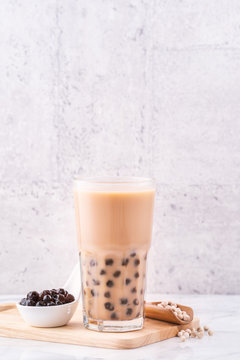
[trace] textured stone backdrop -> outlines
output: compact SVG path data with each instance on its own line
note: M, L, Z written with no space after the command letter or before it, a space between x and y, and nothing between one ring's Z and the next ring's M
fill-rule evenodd
M149 256L148 287L149 292L216 293L240 293L239 261L240 257L240 2L236 0L158 0L40 0L0 0L0 11L0 293L23 293L29 289L58 286L65 281L77 258L72 187L72 178L77 174L83 176L108 174L153 176L157 182L157 192L152 249Z

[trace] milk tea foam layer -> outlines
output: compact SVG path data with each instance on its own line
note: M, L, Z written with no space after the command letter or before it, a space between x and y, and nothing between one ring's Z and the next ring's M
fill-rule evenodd
M78 242L81 264L84 312L88 318L106 320L130 320L143 315L143 307L145 283L146 260L151 241L154 195L154 189L138 191L89 191L76 187L75 192L75 201L77 222Z

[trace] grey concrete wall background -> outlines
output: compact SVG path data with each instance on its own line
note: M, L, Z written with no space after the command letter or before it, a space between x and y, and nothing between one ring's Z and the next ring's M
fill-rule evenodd
M158 0L56 0L1 0L0 5L0 253L0 293L24 293L30 289L60 286L67 278L77 258L76 237L72 190L72 180L75 175L88 176L99 174L152 176L157 180L157 193L152 248L149 255L148 276L148 291L167 293L240 293L239 259L240 251L240 2L236 0Z

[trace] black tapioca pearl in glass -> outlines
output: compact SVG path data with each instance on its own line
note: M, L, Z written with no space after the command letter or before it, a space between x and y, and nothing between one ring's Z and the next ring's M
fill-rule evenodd
M126 312L127 313L125 314L130 316L131 315L133 310L131 308L127 308Z
M126 298L121 298L120 300L120 304L123 305L127 304L128 303L128 299Z
M140 315L139 311L136 315L136 318L140 316Z
M100 281L98 280L93 279L92 281L95 286L99 286L100 285Z
M86 290L84 288L83 292L85 296L86 294Z
M139 276L140 276L138 272L137 271L134 275L135 278L139 278Z
M138 305L139 303L139 301L136 297L133 301L134 306L135 305Z
M142 296L143 292L143 289L141 289L140 293Z
M130 259L126 258L122 260L122 266L127 266L129 262L129 260Z
M136 256L136 252L132 252L130 255L130 257L135 257Z
M137 266L140 264L140 260L139 259L135 259L134 261L134 265Z
M105 275L106 273L107 272L103 269L100 271L100 275Z
M131 289L131 293L136 293L137 291L136 287L134 287Z
M121 271L118 270L114 272L113 276L116 278L118 278L120 276L121 272Z
M108 266L112 266L114 262L114 260L110 258L105 260L105 265Z
M114 309L114 307L112 303L108 302L104 303L105 310L106 309L110 311L113 311Z
M90 277L92 274L89 270L88 270L87 272Z
M110 292L108 291L104 293L104 295L106 298L110 298L111 296Z
M114 282L112 280L108 280L106 284L109 288L110 286L110 288L114 286Z
M127 278L126 277L125 284L128 285L131 281L131 279Z
M93 289L91 289L91 294L93 297L97 295L96 291Z
M90 262L90 266L93 267L97 265L97 262L93 259L91 259Z
M111 315L111 319L114 320L118 318L116 313L114 311Z

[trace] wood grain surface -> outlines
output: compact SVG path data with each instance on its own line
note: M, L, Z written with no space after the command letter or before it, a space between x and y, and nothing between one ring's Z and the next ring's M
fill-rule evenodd
M82 322L82 316L80 306L77 310L69 324L65 326L56 328L35 328L26 324L19 314L15 304L0 304L0 336L12 338L17 338L43 341L78 345L85 346L91 346L107 348L122 349L127 349L140 347L170 338L175 336L179 330L191 327L197 328L199 325L199 319L195 317L189 325L177 325L157 320L146 318L145 320L143 329L137 331L121 333L102 333L85 329Z

